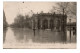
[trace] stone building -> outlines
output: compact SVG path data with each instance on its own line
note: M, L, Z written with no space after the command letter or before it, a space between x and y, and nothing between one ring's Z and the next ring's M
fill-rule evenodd
M56 32L56 30L60 31L64 31L66 28L67 19L67 15L59 14L52 13L54 14L50 13L42 13L44 12L38 14L37 12L37 14L33 14L32 19L32 29L48 29L55 30Z

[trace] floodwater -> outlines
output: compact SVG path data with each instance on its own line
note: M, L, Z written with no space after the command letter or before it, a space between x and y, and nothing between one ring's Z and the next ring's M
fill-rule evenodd
M56 31L52 31L48 29L44 30L35 30L35 33L32 29L24 28L12 28L8 27L7 29L4 29L3 34L3 45L5 45L9 44L14 45L16 43L20 44L18 43L22 44L20 43L24 44L22 43L26 44L24 43L33 43L31 44L36 43L41 43L39 44L49 43L54 43L54 44L58 43L65 44L72 43L76 43L76 34L73 33L73 31L71 31L71 38L70 37L70 32L69 34L70 30L69 32L68 29L64 35L64 32Z

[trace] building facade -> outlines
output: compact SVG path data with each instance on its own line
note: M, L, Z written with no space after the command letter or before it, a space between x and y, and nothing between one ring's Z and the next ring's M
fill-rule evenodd
M66 28L67 19L67 15L59 14L52 13L54 14L50 13L42 13L38 14L39 13L35 14L32 16L32 29L50 29L56 31L64 31Z

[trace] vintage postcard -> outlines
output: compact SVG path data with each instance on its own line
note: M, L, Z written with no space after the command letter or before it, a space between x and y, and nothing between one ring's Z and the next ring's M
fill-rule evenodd
M24 2L20 1L4 1L3 4L3 48L6 49L29 49L27 48L36 49L76 49L77 45L77 37L76 26L77 12L76 14L77 8L77 2L32 2L22 1Z

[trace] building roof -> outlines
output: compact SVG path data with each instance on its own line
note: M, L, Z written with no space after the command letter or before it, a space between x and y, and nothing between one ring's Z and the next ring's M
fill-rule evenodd
M64 14L56 14L55 12L53 13L41 13L37 14L39 13L33 15L37 16L63 16L63 15ZM65 16L66 16L68 15L64 15Z

